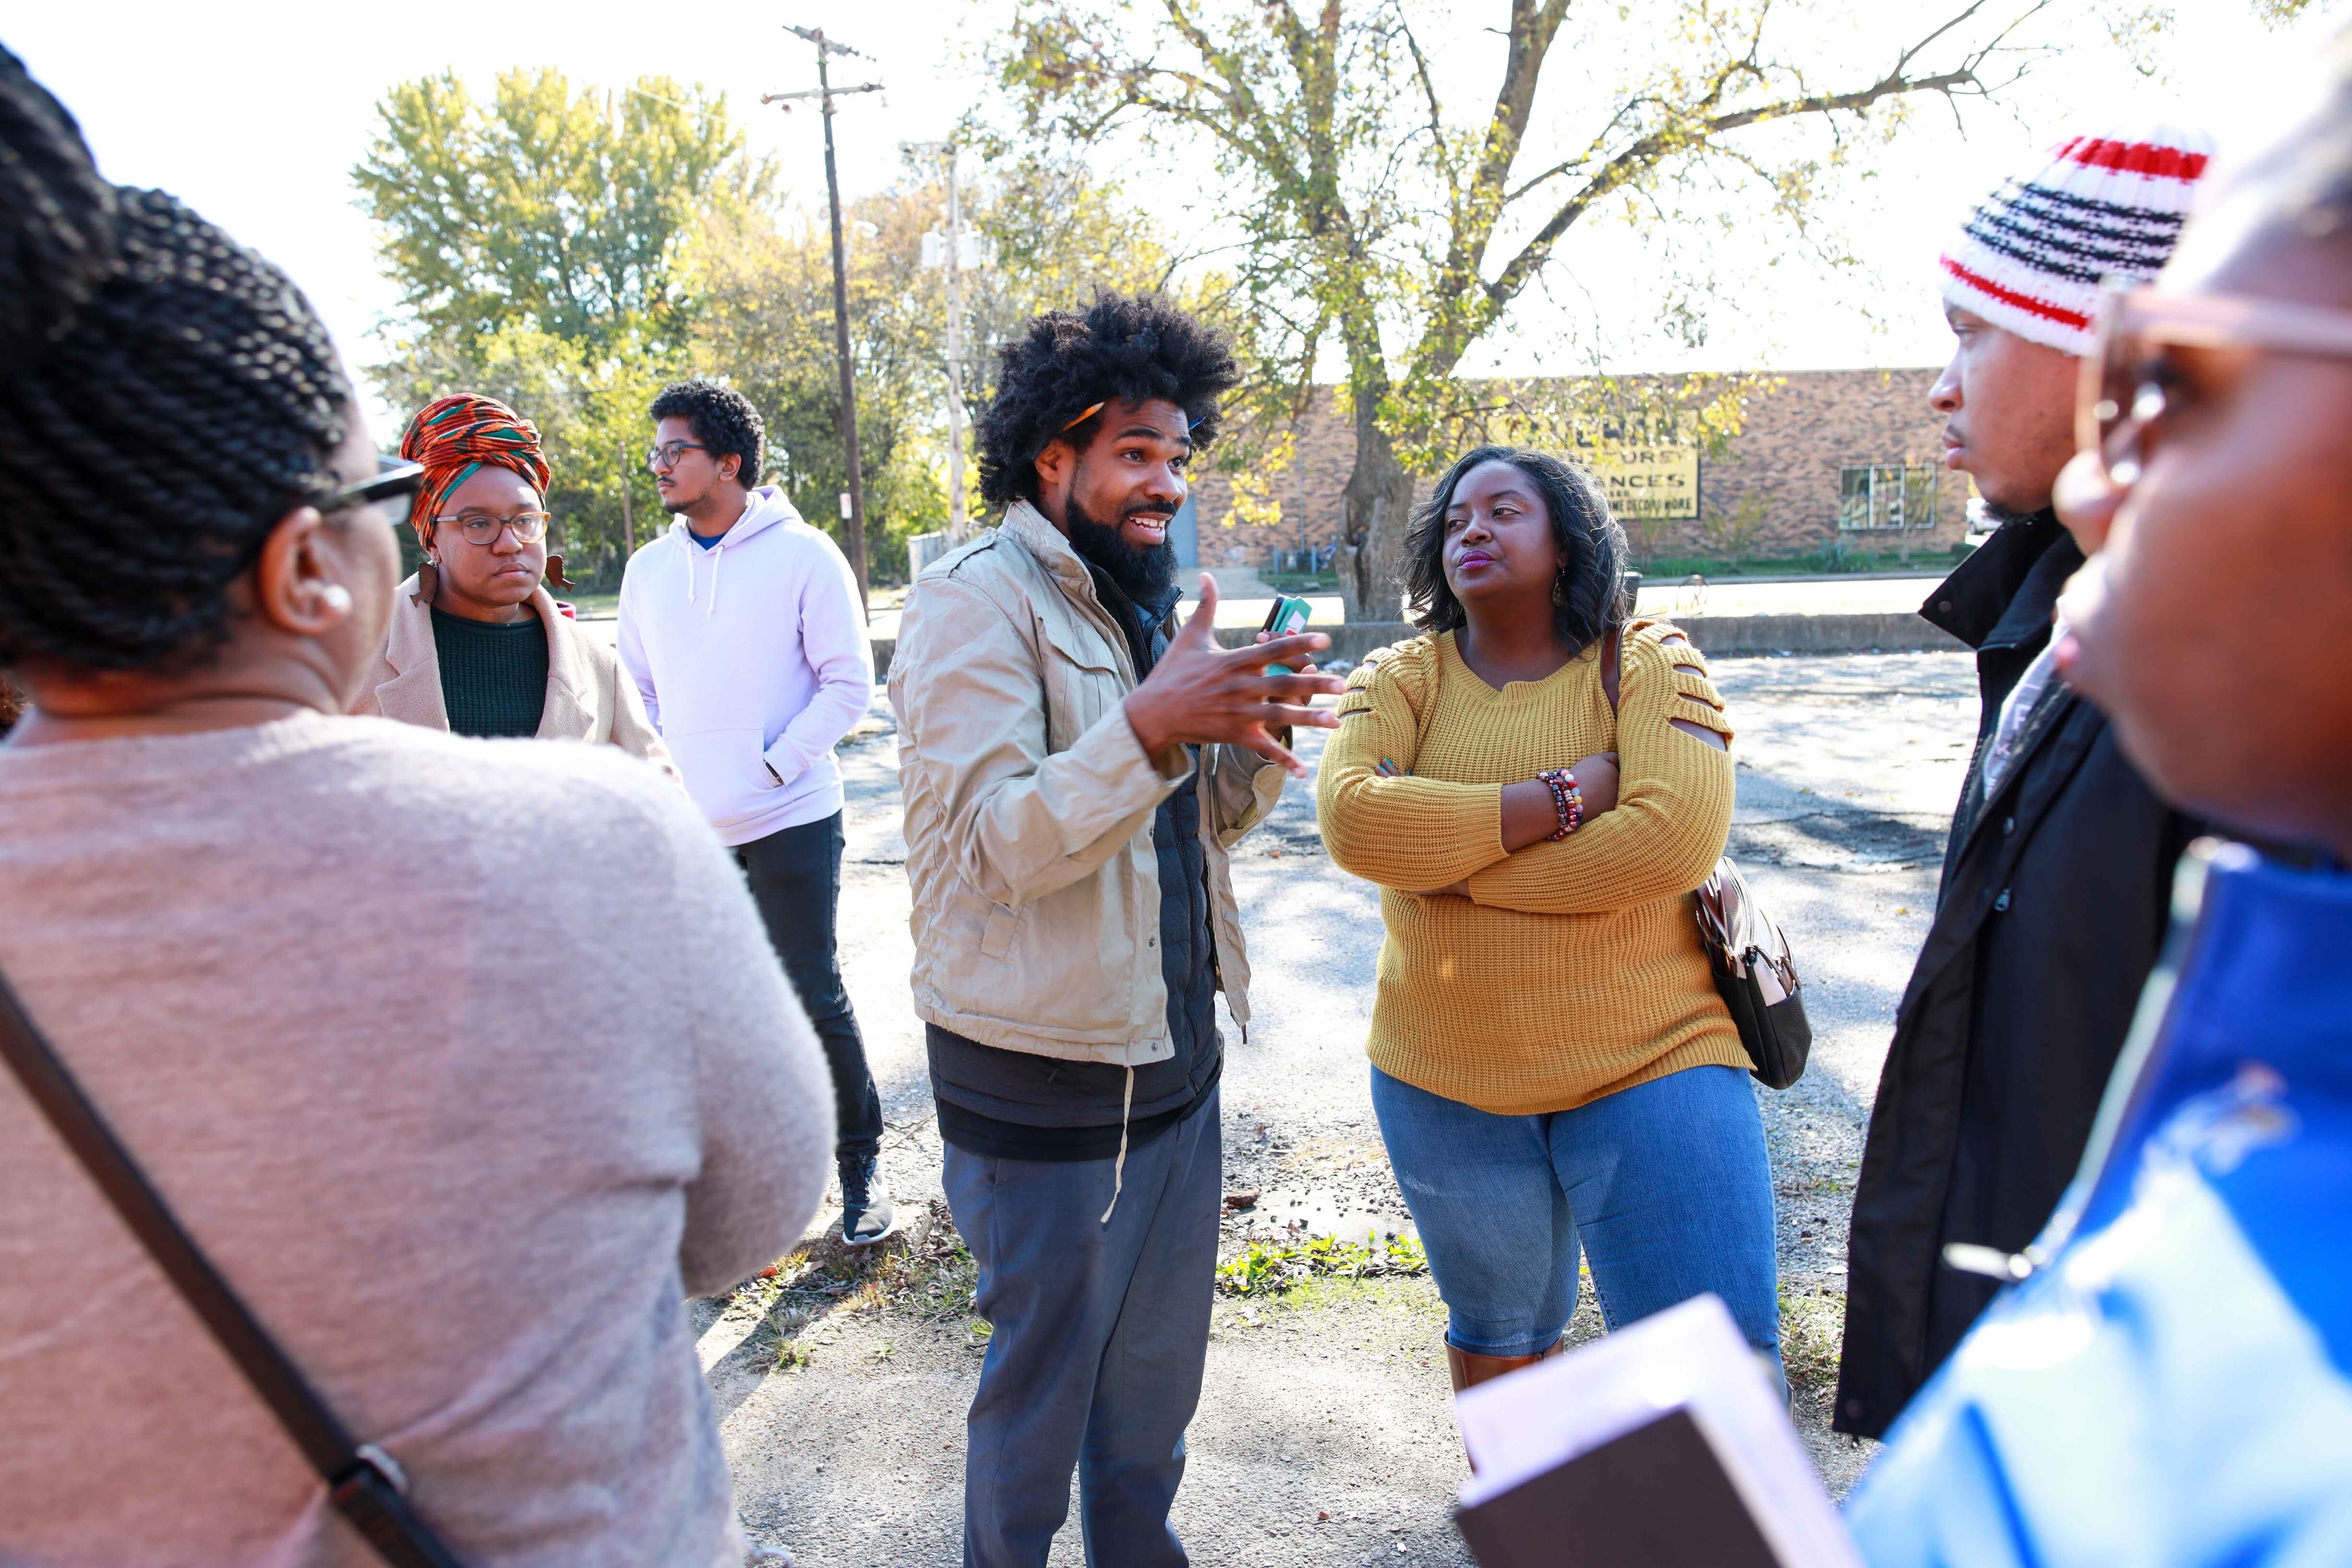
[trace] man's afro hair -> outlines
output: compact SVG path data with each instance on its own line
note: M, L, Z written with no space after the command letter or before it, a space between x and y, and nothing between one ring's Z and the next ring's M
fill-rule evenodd
M1220 430L1220 396L1238 383L1241 374L1227 336L1155 293L1123 297L1105 291L1083 312L1058 310L1037 317L1023 335L1007 342L999 354L997 390L976 431L983 501L993 510L1037 495L1034 459L1051 441L1092 405L1112 400L1175 402L1192 423L1192 438L1196 451L1209 448Z

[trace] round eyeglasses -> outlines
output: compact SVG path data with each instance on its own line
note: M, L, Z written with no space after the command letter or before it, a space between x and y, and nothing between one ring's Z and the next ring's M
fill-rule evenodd
M551 521L550 514L543 511L527 510L502 517L487 513L468 511L453 516L436 517L435 524L456 526L467 542L478 546L488 546L494 543L502 532L511 530L518 542L526 545L539 542L546 536Z
M658 471L673 468L681 458L684 453L690 450L709 451L708 447L696 443L680 440L650 447L646 455L646 464L648 469Z

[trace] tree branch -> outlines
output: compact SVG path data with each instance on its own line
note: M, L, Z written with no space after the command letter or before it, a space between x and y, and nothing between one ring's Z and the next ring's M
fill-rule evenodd
M1750 108L1709 114L1671 124L1643 137L1612 157L1556 211L1485 289L1490 314L1509 303L1547 260L1558 238L1596 204L1673 156L1711 151L1713 139L1745 127L1803 115L1860 110L1888 98L1931 92L1951 99L1969 89L1986 90L1979 70L2025 20L2049 6L2053 0L2040 0L1951 70L1916 79L1905 73L1925 49L1979 12L1986 0L1973 2L1899 53L1893 67L1874 83L1847 92L1807 94ZM1733 75L1748 71L1762 74L1752 55L1718 74L1717 89L1700 102L1719 99L1721 87Z

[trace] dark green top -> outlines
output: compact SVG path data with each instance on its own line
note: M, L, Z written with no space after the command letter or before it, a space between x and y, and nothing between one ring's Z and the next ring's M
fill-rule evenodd
M452 733L481 737L529 737L537 734L545 704L550 662L545 627L534 613L513 624L484 623L447 613L435 606L431 613L441 685Z

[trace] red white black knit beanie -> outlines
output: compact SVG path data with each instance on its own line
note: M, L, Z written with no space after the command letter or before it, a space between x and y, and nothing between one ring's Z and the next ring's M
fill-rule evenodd
M2093 352L2092 321L2102 279L2118 274L2141 283L2152 281L2170 255L2213 150L2211 139L2200 132L2164 125L2140 136L2073 136L2052 150L2049 164L2026 179L2012 178L1974 209L1959 235L1939 258L1946 300L2019 336L2081 357Z

